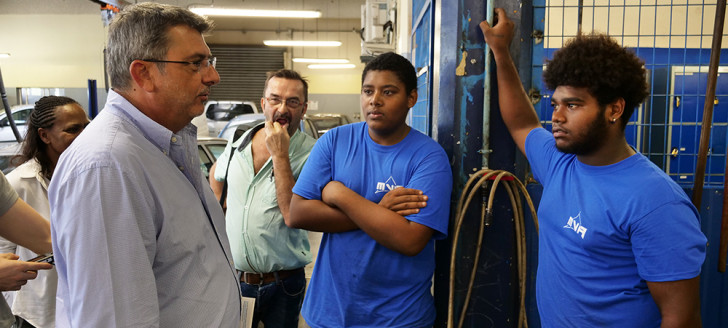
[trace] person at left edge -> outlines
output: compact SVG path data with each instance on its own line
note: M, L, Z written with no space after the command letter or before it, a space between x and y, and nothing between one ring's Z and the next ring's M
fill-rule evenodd
M48 199L47 189L60 155L75 139L89 123L86 113L79 103L67 96L44 96L36 102L28 118L28 128L22 144L22 153L12 158L11 164L21 164L7 175L7 179L20 197L46 220L50 219L50 207ZM13 301L9 302L14 314L21 318L18 327L28 327L27 323L38 328L55 328L55 306L57 279L57 274L55 269L45 271L39 271L37 277L18 291L10 291L3 294L13 296ZM40 255L31 250L0 237L0 253L14 253L25 261Z
M142 3L125 7L110 23L107 50L107 67L112 86L104 109L61 156L49 188L53 248L58 276L56 324L61 327L240 327L241 304L237 274L234 268L222 211L200 170L196 141L196 128L189 122L201 113L211 87L219 82L214 60L201 34L212 28L210 21L183 8L155 3Z

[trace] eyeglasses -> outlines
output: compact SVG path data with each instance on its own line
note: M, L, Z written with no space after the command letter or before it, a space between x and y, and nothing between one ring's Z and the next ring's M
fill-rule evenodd
M200 71L202 69L215 68L216 64L216 57L208 57L210 58L203 59L196 61L172 61L168 60L146 59L139 59L142 61L160 63L175 63L182 64L193 65L196 72Z
M303 102L297 98L293 98L283 99L279 97L267 97L265 98L271 106L276 106L280 105L284 100L285 102L287 107L294 109L297 109L303 105Z

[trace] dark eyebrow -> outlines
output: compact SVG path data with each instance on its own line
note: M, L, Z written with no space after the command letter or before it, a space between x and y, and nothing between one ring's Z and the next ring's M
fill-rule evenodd
M568 97L570 98L566 98L560 99L560 101L565 102L576 102L581 103L585 102L584 100L578 97ZM553 97L552 100L553 102Z
M388 84L380 87L383 89L386 88L394 88L399 89L399 87L395 85L391 84ZM374 86L369 84L364 84L366 85L362 85L362 88L375 88Z

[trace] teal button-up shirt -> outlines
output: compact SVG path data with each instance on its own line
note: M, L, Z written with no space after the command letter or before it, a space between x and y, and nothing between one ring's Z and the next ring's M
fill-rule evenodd
M215 175L216 180L223 181L226 169L230 166L227 174L228 184L226 222L226 228L236 269L248 272L266 273L303 267L312 260L307 231L287 227L278 206L275 185L275 176L272 160L268 159L258 173L254 173L251 143L241 150L237 149L247 135L243 135L234 142L230 141L218 159ZM315 142L313 138L297 130L290 139L289 152L291 170L296 180ZM230 161L230 151L236 152ZM251 129L245 133L250 133L257 129Z

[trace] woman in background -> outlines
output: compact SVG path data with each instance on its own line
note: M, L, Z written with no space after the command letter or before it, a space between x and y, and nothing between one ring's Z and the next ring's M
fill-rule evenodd
M21 154L12 159L12 163L19 166L7 175L7 179L22 199L43 216L46 220L50 220L50 212L47 188L61 154L90 122L83 108L72 98L60 96L46 96L37 101L28 121L27 134L23 142ZM37 278L30 281L15 293L11 306L12 313L38 328L55 327L55 298L57 282L57 272L53 269L38 272ZM30 250L0 238L0 253L15 253L24 261L39 255Z

